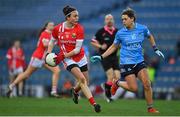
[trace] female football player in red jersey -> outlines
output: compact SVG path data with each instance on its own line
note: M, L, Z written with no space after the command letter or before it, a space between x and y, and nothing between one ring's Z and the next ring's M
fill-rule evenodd
M49 70L53 73L52 78L52 88L51 95L55 97L59 97L59 95L57 93L57 88L59 76L60 69L59 66L53 67L51 67L44 63L44 59L46 54L48 45L51 38L53 27L54 29L54 23L52 22L47 22L40 32L39 39L36 50L35 50L33 54L30 62L28 66L28 67L25 72L21 73L16 79L16 80L9 85L9 91L7 93L8 97L12 91L13 87L17 84L23 80L27 78L34 72L39 68L41 68L43 66Z
M60 52L56 58L55 57L56 64L58 64L62 61L66 69L72 73L76 79L77 81L77 85L76 87L72 89L72 94L74 103L78 104L78 92L81 90L89 101L91 105L93 105L96 112L101 112L100 105L95 102L94 98L91 93L88 87L88 82L89 77L88 74L87 59L85 55L84 49L82 46L84 38L84 31L83 26L81 26L78 22L79 17L78 12L76 9L70 6L66 6L63 10L64 16L65 14L66 21L61 23L55 27L52 33L52 36L55 38L51 40L48 48L48 52L49 54L52 50L54 45L53 44L56 39L60 48Z
M8 60L8 67L10 79L10 83L12 83L15 79L17 76L18 75L24 71L25 67L25 58L23 48L22 49L21 44L19 40L15 40L13 45L12 47L8 49L8 51L6 55L6 57ZM18 96L22 96L23 94L23 84L25 83L21 82L19 84L18 82L17 88L16 86L18 93L17 92ZM16 96L16 90L14 90L11 96Z

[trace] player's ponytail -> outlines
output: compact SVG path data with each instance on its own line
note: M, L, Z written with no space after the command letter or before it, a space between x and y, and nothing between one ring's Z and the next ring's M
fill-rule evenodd
M49 20L48 22L46 22L42 28L40 30L38 34L38 37L40 37L41 33L45 30L47 26L50 22Z

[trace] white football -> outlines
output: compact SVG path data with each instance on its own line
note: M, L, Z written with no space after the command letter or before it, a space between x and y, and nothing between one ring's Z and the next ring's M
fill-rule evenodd
M48 65L53 67L57 65L56 64L54 60L55 56L56 57L58 56L54 53L50 53L46 56L45 61L47 65L48 63Z

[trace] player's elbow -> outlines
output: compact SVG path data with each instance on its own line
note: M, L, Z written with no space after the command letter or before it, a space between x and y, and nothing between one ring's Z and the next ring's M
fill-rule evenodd
M79 54L80 53L80 49L79 48L75 48L74 51L75 54Z
M44 44L44 47L48 47L48 44Z

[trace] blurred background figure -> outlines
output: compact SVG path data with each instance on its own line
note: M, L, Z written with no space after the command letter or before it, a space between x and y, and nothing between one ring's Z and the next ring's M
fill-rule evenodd
M48 21L50 22L46 22L42 28L39 33L39 38L37 44L37 46L35 50L32 55L31 60L26 70L17 76L16 79L9 84L7 93L7 97L9 97L15 86L32 75L35 71L43 67L47 69L52 72L52 85L51 96L54 97L58 98L61 96L59 96L57 91L58 87L58 82L59 78L60 70L59 66L56 66L52 67L47 65L44 60L47 53L47 48L50 42L51 38L52 31L54 28L54 22Z
M70 97L71 95L71 89L73 86L73 82L67 78L67 79L63 84L62 92L65 97Z
M8 64L9 78L11 84L19 74L23 72L26 66L25 61L25 57L23 49L21 46L21 44L19 40L15 40L12 47L8 49L8 51L6 55L6 57L8 60ZM14 96L23 96L23 91L24 81L19 82L16 86L16 87L13 91L11 95L11 97Z
M116 34L118 30L114 25L114 19L112 15L111 14L107 14L104 21L105 23L104 27L100 28L96 33L91 42L92 46L96 48L99 55L103 54L112 44L114 40ZM117 51L116 51L108 57L102 60L101 63L106 74L107 80L103 85L103 86L105 90L105 94L108 102L111 101L111 94L110 90L113 83L114 82L120 78L119 61L117 54Z

